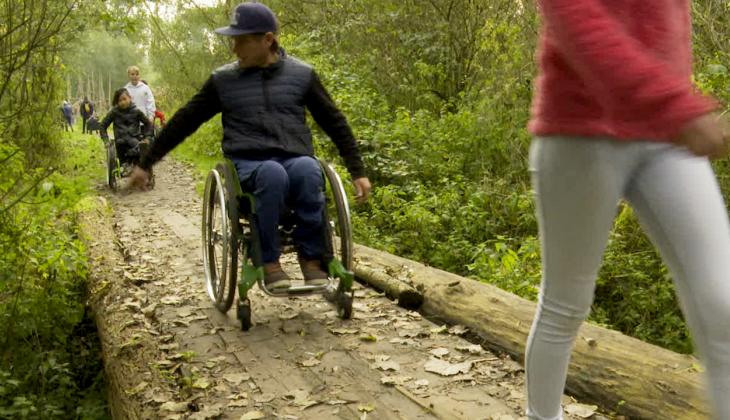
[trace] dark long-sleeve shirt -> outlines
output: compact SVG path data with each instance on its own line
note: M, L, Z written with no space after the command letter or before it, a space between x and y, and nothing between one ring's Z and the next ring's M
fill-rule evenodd
M237 110L242 113L238 104L223 103L230 97L230 92L220 92L213 74L189 102L175 113L140 163L140 167L148 169L195 131L205 122L220 112L224 112L224 129L226 129L226 115L229 121L237 122ZM309 110L315 121L334 142L353 179L365 176L364 168L356 140L344 116L336 106L315 72L312 69L308 87L303 96L303 106ZM237 84L236 77L254 77L250 75L258 71L262 72L260 78L263 89L258 89L257 93L263 91L263 95L269 95L267 81L277 77L276 68L252 69L226 70L230 73L237 71L233 80L226 83ZM261 144L257 145L240 157L267 158L272 151L268 149L261 149ZM241 131L235 126L227 128L228 132L232 131L238 142L245 143L247 134L244 130L247 124L242 124ZM266 110L278 110L276 102L269 104L270 97L265 96ZM255 127L255 129L271 132L271 127ZM265 114L261 119L260 125L264 126L267 120Z

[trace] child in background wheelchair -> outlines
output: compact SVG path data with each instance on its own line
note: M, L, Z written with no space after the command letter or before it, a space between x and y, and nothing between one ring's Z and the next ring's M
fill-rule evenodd
M122 168L130 167L138 163L142 154L149 146L152 133L152 125L143 112L134 106L129 93L126 89L122 88L115 91L112 102L113 107L100 123L100 135L106 144L109 140L106 128L113 124L114 136L114 143L116 150L116 155Z
M136 108L132 102L129 92L122 87L115 92L112 101L113 107L99 124L100 135L106 147L107 183L112 190L117 190L117 180L122 177L128 176L133 166L139 163L141 157L151 145L152 123L146 117L143 112ZM114 127L114 139L110 140L107 133L107 129L112 123ZM151 173L147 183L148 187L154 187L154 177Z

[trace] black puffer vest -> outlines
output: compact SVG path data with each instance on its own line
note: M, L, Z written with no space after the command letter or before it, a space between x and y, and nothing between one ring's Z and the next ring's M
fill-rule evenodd
M313 71L309 65L287 56L282 51L279 61L266 68L240 68L237 62L224 65L213 72L212 78L219 96L222 108L222 124L224 129L222 146L224 154L229 157L248 158L263 158L274 155L290 154L295 155L313 155L313 149L311 132L305 122L304 99L312 81Z

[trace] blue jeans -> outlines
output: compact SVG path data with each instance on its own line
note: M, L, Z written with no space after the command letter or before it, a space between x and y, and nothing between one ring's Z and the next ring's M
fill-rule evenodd
M317 160L309 156L299 156L287 158L274 158L267 160L258 160L232 159L237 171L243 190L252 193L255 198L263 263L277 262L281 252L281 247L278 229L280 216L289 209L293 210L295 226L293 237L300 258L311 260L323 258L325 248L323 212L325 202L324 193L324 182L320 165Z

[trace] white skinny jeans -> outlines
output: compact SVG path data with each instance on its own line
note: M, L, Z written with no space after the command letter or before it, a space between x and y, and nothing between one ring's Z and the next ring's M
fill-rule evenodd
M694 156L684 149L667 144L648 142L623 142L606 138L548 137L535 139L530 149L530 165L536 197L542 254L543 276L538 306L526 348L526 376L528 399L528 418L532 420L562 420L561 399L564 389L571 351L580 325L588 314L593 300L596 278L620 198L627 199L672 274L681 305L699 354L705 364L714 419L730 420L730 226L726 209L712 169L707 159Z

